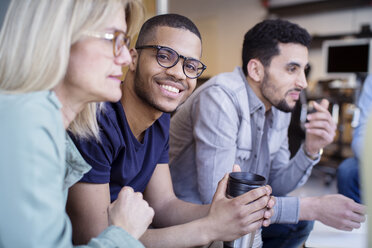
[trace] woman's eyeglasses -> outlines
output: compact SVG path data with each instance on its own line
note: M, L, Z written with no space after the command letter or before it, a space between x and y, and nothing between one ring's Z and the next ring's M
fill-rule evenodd
M129 49L130 44L131 40L129 36L124 32L119 30L117 30L113 33L93 32L86 32L85 35L92 37L105 39L113 42L113 53L115 57L119 56L122 49L125 46Z

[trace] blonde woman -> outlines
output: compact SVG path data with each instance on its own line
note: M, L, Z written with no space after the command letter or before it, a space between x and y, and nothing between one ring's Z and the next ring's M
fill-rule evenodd
M141 4L134 0L15 0L10 3L0 34L0 199L0 247L71 247L71 224L65 211L67 189L89 170L89 166L75 168L65 164L66 139L65 128L81 138L98 137L95 102L108 101L118 101L121 96L120 88L122 72L121 68L131 62L128 47L130 39L128 35L137 25L136 21L143 14ZM91 240L87 247L144 247L138 240L150 223L154 213L139 193L134 193L131 188L125 186L120 193L120 197L108 207L109 227L97 237ZM76 153L76 159L80 158Z

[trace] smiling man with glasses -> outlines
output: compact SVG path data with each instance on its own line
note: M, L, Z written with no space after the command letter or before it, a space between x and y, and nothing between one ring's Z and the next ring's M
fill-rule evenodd
M107 209L111 201L114 201L123 186L130 186L136 191L143 193L143 197L155 211L153 229L149 229L140 239L146 247L190 247L203 245L216 240L232 240L257 229L263 224L268 226L274 201L270 196L271 190L269 186L262 187L234 199L229 199L225 196L227 176L223 178L216 192L214 201L209 205L192 204L178 199L174 194L168 164L170 114L192 93L196 85L196 80L207 67L200 61L202 50L200 33L197 28L188 18L174 14L167 14L150 18L141 28L135 49L131 49L132 62L122 86L123 95L120 102L105 104L104 114L97 117L101 130L99 141L72 138L83 157L92 167L80 183L74 185L70 191L67 208L78 234L74 238L80 243L84 243L108 225ZM72 164L77 161L67 161Z

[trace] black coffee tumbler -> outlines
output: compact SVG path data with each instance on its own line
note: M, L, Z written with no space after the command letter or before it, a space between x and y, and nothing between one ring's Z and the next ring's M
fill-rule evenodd
M229 198L234 198L243 194L253 189L258 188L266 184L266 179L262 176L248 172L231 172L229 176L226 193ZM255 231L242 237L234 241L224 242L224 248L241 248L252 247L253 243L255 239ZM260 235L258 238L261 239Z

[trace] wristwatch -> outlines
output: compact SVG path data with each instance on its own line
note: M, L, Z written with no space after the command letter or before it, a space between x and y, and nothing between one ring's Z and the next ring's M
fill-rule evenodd
M312 160L316 160L322 155L323 151L323 149L321 148L318 153L314 154L311 154L306 151L305 146L303 146L303 149L306 156Z

